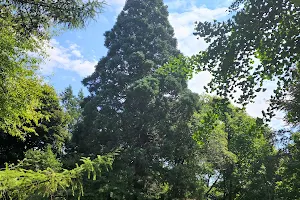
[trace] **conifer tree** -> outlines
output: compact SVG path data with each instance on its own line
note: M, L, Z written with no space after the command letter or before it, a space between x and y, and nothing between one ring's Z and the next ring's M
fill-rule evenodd
M198 100L198 96L187 89L187 85L184 76L177 74L162 75L156 71L172 57L180 55L176 47L177 43L173 29L168 21L168 11L162 0L128 0L117 19L116 23L112 29L105 33L105 45L108 49L107 56L103 57L97 65L94 73L83 81L90 93L89 97L85 99L83 115L83 122L78 125L73 140L77 145L77 151L84 156L91 156L109 152L121 146L121 154L114 162L113 170L105 178L101 177L98 183L92 182L86 189L86 199L150 199L167 198L172 199L190 197L194 195L197 182L195 172L197 168L195 160L196 156L196 144L192 139L188 125L188 121L195 111Z
M105 132L112 137L108 132L119 125L118 117L124 109L124 103L126 99L126 92L131 85L136 81L148 75L151 75L158 67L163 65L170 57L179 55L179 51L176 48L177 43L174 37L174 31L168 21L168 13L166 8L161 0L148 1L134 0L128 0L123 10L118 17L117 21L112 30L105 33L105 45L108 49L107 56L103 57L99 62L94 73L82 81L89 90L90 94L87 100L85 107L85 113L86 117L95 117L95 120L86 120L85 123L90 122L86 126L96 128L91 124L95 124L103 129L102 133ZM99 149L103 147L88 144L88 146L92 146ZM108 127L113 120L113 127ZM85 139L88 133L84 133ZM92 152L95 150L89 147L89 148ZM96 144L101 140L95 141ZM107 118L108 114L111 117ZM105 128L109 129L104 131ZM85 144L86 142L81 140ZM81 147L83 148L84 144Z

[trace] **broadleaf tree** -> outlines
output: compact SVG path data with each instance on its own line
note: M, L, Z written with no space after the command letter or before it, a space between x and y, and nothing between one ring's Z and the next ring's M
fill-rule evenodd
M242 109L232 106L229 102L224 99L202 96L200 109L196 112L192 121L195 125L194 138L198 143L200 148L202 163L204 171L200 176L205 184L203 199L226 199L231 200L244 199L275 199L275 188L277 183L276 172L279 167L277 152L273 143L274 136L271 130L258 120L247 115Z
M273 81L277 82L277 86L271 98L271 106L267 113L271 117L274 115L273 110L278 108L277 101L286 95L290 86L298 75L297 70L297 65L299 65L299 59L300 7L288 0L268 0L264 1L256 0L235 0L228 9L231 15L228 20L223 21L205 22L197 22L194 34L198 37L204 38L209 44L207 49L192 57L192 61L190 65L185 68L198 71L209 71L213 77L206 90L210 92L215 91L217 95L227 98L232 97L239 90L243 91L237 100L240 104L245 105L252 101L257 96L258 92L264 92L266 89L264 84L268 81Z
M278 176L280 176L280 180L277 182L276 193L278 199L300 199L299 187L300 183L300 174L299 170L300 166L300 153L299 149L300 141L299 126L300 122L299 105L300 99L299 95L299 91L300 85L298 81L290 87L289 92L289 98L279 101L280 105L283 112L285 112L285 120L292 128L287 132L288 134L285 133L285 137L287 137L287 145L286 142L281 154L280 167L278 171Z
M1 57L0 64L0 126L6 133L23 139L27 133L35 133L34 129L23 125L29 122L36 123L44 116L35 111L42 105L39 100L42 95L41 84L42 86L42 80L37 70L45 55L44 48L54 29L60 29L65 25L69 28L79 28L85 25L89 19L94 18L101 10L103 6L103 1L92 1L86 2L78 0L66 1L57 1L51 0L47 1L25 0L6 0L0 2L0 24L1 28L0 33L0 53Z
M30 128L34 130L34 133L29 133L24 135L23 139L14 136L10 134L4 129L0 129L0 166L3 167L7 163L15 163L19 160L22 160L29 149L43 150L47 145L51 145L54 152L61 154L66 142L70 140L70 133L67 126L69 121L68 116L63 110L59 103L59 99L55 91L51 86L45 85L37 85L42 92L38 100L41 102L41 106L35 109L35 112L39 113L43 116L36 123L27 119L27 122L23 126L18 128L18 131L25 132L26 128Z
M47 146L51 145L53 150L63 149L66 137L70 136L66 128L66 116L61 107L54 89L46 84L38 72L40 63L45 57L44 48L50 38L57 30L83 27L89 19L95 18L103 6L103 1L60 1L6 0L0 2L0 23L1 27L0 34L0 107L1 167L7 162L6 168L0 170L0 198L11 198L28 199L27 194L31 194L36 192L42 196L50 196L57 191L62 191L75 184L81 195L81 176L85 171L94 172L96 167L105 163L110 165L112 161L106 162L106 157L96 156L93 161L88 158L81 160L84 164L68 170L56 170L54 165L46 169L29 170L20 163L12 164L28 155L27 151L32 147L35 153L45 150ZM48 159L44 156L38 156L37 163L42 163Z

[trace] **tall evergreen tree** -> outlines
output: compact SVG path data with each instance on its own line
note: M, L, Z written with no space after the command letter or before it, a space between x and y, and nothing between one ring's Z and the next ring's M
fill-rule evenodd
M79 153L88 156L109 152L118 147L122 148L121 154L114 162L113 171L97 183L92 183L87 188L92 192L86 192L86 198L94 199L98 198L105 199L156 199L160 198L179 199L193 196L197 184L196 173L197 166L196 157L196 144L192 139L192 134L188 126L188 121L195 111L199 96L190 92L183 76L176 74L161 75L156 70L166 63L170 58L181 54L176 48L177 44L173 29L168 21L168 11L162 0L128 0L120 14L112 30L105 33L105 45L108 49L107 56L102 58L99 62L94 73L83 81L91 93L84 103L83 122L79 124L73 138Z
M78 94L77 96L73 94L73 90L70 84L60 95L60 99L62 104L62 106L67 114L68 114L68 119L69 123L68 124L68 128L71 133L73 133L76 124L77 124L81 117L82 110L81 103L83 102L84 98L83 90L81 89Z
M85 117L93 118L93 120L85 120L86 127L96 128L95 126L101 127L102 131L95 130L106 138L108 137L114 137L117 135L108 133L114 129L118 129L117 126L120 125L119 117L121 112L124 111L124 103L126 100L126 93L129 87L136 81L148 75L150 75L159 67L166 63L170 57L179 55L179 51L176 48L177 43L174 37L174 31L168 21L168 11L161 0L149 1L133 0L129 0L118 17L117 21L112 30L105 33L105 45L108 49L107 56L102 58L99 62L94 73L82 81L88 87L90 94L86 101L85 110ZM101 139L94 140L95 145L88 144L78 136L78 142L83 142L80 146L85 153L87 149L92 152L100 150L105 147L97 145ZM90 132L93 137L93 130L83 135L86 138ZM94 146L95 149L83 145ZM108 151L112 150L106 145Z

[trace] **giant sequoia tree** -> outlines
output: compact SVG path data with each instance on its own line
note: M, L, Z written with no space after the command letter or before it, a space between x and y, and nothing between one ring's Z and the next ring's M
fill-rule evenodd
M137 0L129 0L126 4L123 10L118 17L117 21L112 30L105 33L106 38L105 45L108 49L108 54L100 60L94 73L90 76L86 78L83 82L89 89L90 95L86 100L84 114L86 119L84 124L89 131L78 135L73 139L77 140L81 151L87 152L104 151L109 151L120 144L113 137L117 137L117 133L113 133L114 130L118 130L120 125L120 116L124 110L127 92L134 82L149 75L153 74L154 70L158 68L166 62L171 56L176 56L180 53L176 48L177 43L174 34L173 30L168 21L168 12L161 0L144 2ZM111 146L105 145L97 145L104 142L101 137L110 141ZM92 137L90 141L96 144L87 143L81 139L81 136L86 139L90 136ZM95 133L100 134L98 139L94 141Z
M85 195L93 200L97 197L117 199L154 199L163 196L171 199L192 196L196 191L196 171L195 153L196 145L192 138L187 122L192 114L198 101L197 96L189 91L184 77L174 74L162 75L154 71L167 62L169 58L181 54L176 48L177 42L174 36L174 31L168 21L168 10L161 0L128 0L120 14L112 30L105 33L105 45L108 49L107 55L100 60L94 73L83 81L88 88L90 93L89 97L85 100L85 106L83 114L83 123L79 124L78 129L73 138L77 145L78 151L84 155L92 155L111 151L116 148L121 148L121 156L114 162L113 171L108 174L106 178L98 182L107 185L99 190L99 186L94 183L87 188L95 190ZM96 194L95 189L101 193Z

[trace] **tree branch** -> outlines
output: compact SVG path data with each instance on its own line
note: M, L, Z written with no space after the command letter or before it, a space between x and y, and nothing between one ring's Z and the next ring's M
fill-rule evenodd
M214 182L209 189L205 194L205 196L209 196L208 195L215 185L219 179L220 177L220 173L217 178Z

